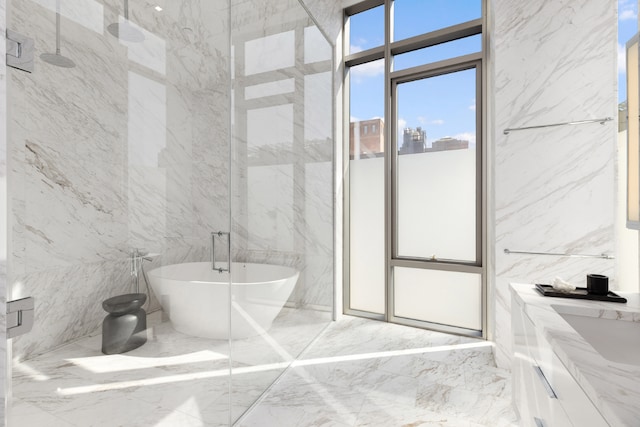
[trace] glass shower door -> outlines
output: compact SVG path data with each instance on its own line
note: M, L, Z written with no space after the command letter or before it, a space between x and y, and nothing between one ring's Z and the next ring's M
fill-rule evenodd
M332 318L333 298L333 74L332 47L298 0L267 1L269 7L257 7L255 2L233 2L231 10L231 38L233 58L232 174L232 237L233 267L231 335L232 367L232 409L234 417L239 414L271 385L327 325Z
M12 394L8 425L58 425L225 426L237 420L326 326L333 315L333 52L329 43L298 1L279 0L257 8L254 3L213 0L149 3L134 1L56 0L9 1L7 27L35 40L33 73L7 68L9 217L8 298L35 297L35 324L32 332L8 341L9 353L13 352ZM144 317L134 301L108 306L119 325L136 312L135 328L111 334L127 343L130 337L141 338L133 348L112 347L104 354L104 300L134 293L145 294Z
M35 324L31 332L8 341L9 352L13 352L12 398L8 425L66 425L229 426L229 317L212 315L229 312L229 277L211 269L211 231L229 230L229 42L227 1L162 2L156 5L135 1L67 1L22 0L8 2L7 26L35 41L33 73L7 68L9 215L8 298L35 297ZM114 344L105 350L103 301L140 291L148 298L144 305L146 329L127 332L126 320L139 310L133 301L111 308L118 331L110 335L126 343L131 336L147 340L133 350Z

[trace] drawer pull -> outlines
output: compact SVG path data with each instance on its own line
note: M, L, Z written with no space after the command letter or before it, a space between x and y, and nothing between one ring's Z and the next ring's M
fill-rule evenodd
M546 378L542 370L539 366L535 365L533 368L543 385L550 399L557 399L557 396L554 391L550 384Z

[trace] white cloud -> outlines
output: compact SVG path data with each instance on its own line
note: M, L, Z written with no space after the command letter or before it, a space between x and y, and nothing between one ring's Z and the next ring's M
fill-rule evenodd
M444 120L440 119L436 119L431 121L431 124L436 125L442 125L444 124Z
M462 132L464 133L460 133L453 136L454 139L465 140L469 141L470 146L471 145L475 145L476 143L476 136L475 132Z
M618 43L617 48L617 63L618 73L626 73L626 49L622 44Z
M618 17L619 21L632 20L636 20L638 17L637 13L631 6L629 9L623 10L620 12Z
M418 116L417 119L418 123L423 124L426 122L426 118L422 116Z
M362 82L365 78L375 77L384 74L384 60L378 60L376 61L368 62L351 68L350 70L352 82L357 84Z
M350 116L350 122L358 122L361 120L359 119L358 118L354 116Z
M619 12L618 13L618 20L621 21L632 20L636 20L638 16L637 13L637 0L619 0L618 7Z
M476 101L474 98L471 102L471 103L468 108L472 111L476 111Z
M633 10L629 9L622 11L619 15L619 19L620 21L629 20L634 20L638 18L637 13Z
M407 121L401 118L399 118L397 124L398 130L401 131L407 127Z
M352 54L360 52L366 49L362 46L366 46L368 43L367 39L363 38L358 38L360 39L356 40L354 44L350 44L349 51L350 54Z

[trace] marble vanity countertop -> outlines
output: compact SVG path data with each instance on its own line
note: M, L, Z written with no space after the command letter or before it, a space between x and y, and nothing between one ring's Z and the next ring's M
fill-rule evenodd
M614 319L623 319L640 322L640 294L616 292L627 299L627 304L563 298L545 297L536 291L534 285L511 283L511 291L522 308L550 344L554 352L578 383L595 406L611 426L640 426L640 364L634 365L613 362L604 358L564 320L552 306L563 306L563 311L578 315Z

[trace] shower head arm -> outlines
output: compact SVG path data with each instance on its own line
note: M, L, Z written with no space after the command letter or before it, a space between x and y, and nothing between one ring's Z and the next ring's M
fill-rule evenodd
M56 14L56 54L60 55L60 16L59 9Z

